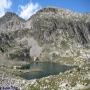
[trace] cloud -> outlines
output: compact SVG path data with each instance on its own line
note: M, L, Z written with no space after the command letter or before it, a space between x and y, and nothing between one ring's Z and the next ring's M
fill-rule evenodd
M29 17L31 16L37 12L41 7L38 3L29 2L29 3L24 6L21 5L20 8L20 12L19 16L25 19L31 18Z
M6 10L10 8L12 4L11 0L0 0L0 17L4 15L6 11Z

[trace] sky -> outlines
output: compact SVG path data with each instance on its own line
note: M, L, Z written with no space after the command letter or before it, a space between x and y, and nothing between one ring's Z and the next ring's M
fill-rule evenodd
M47 7L51 7L64 8L69 9L73 11L83 13L90 12L90 0L0 0L0 17L2 17L5 13L6 12L14 12L20 16L21 17L27 20L31 16L35 13L42 8Z

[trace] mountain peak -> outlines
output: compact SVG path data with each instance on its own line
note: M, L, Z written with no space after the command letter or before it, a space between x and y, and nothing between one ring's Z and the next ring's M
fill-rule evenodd
M6 12L4 16L2 17L12 18L14 16L18 16L13 12Z
M76 18L74 19L78 18L76 19L81 18L83 18L81 17L85 15L82 13L77 12L73 12L72 10L62 8L52 7L46 7L41 9L36 13L36 14L32 16L29 20L34 16L39 15L48 15L46 16L54 15L55 16L56 14L56 17L59 16L63 18L68 18L66 19L71 18L69 19Z
M6 12L5 15L11 15L9 16L17 15L13 12Z
M51 7L47 7L42 9L38 12L55 12L55 13L59 11L57 10L59 9Z
M52 7L47 7L45 8L44 8L38 11L39 12L44 12L48 13L46 12L58 13L63 13L61 12L66 13L68 13L66 12L71 13L76 13L72 11L71 10L62 8Z
M4 16L0 18L0 25L1 29L0 27L0 32L5 31L14 31L20 29L22 28L20 27L22 27L24 22L26 21L20 17L16 14L12 12L6 12Z

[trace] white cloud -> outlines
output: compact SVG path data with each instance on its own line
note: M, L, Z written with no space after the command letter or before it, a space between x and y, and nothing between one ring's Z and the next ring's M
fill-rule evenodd
M29 17L31 16L37 12L41 7L38 3L35 3L31 2L29 3L24 6L20 6L20 11L21 9L20 14L19 16L25 19L31 18Z
M4 15L6 11L6 10L10 8L12 4L11 0L0 0L0 17Z

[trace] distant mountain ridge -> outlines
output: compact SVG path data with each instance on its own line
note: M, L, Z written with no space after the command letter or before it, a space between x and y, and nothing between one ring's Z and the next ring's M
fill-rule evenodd
M17 15L14 13L10 12L6 12L6 14L2 17L0 19L0 32L4 31L2 32L6 31L9 32L7 31L12 31L17 30L23 28L23 23L24 25L25 20L21 18Z

